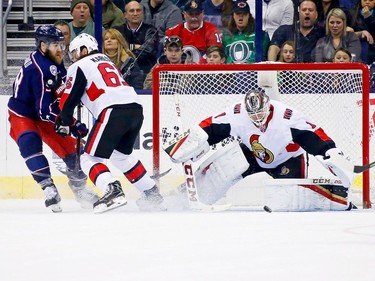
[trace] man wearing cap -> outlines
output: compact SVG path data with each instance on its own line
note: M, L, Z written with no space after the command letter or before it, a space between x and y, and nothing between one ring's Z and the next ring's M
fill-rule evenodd
M86 33L95 36L95 27L93 19L93 8L89 0L72 0L70 10L73 20L69 24L71 32L71 41L77 36L81 33ZM104 32L104 27L103 30Z
M164 54L159 57L153 69L160 64L186 64L193 63L191 56L183 51L183 47L181 38L177 36L171 36L167 37L164 45ZM151 89L152 85L152 69L148 74L145 80L144 85L144 89Z
M171 28L166 31L166 37L173 36L178 36L182 39L185 52L190 53L195 63L199 63L201 58L205 53L208 46L215 45L222 46L221 38L221 34L219 30L216 26L209 22L203 20L204 15L202 5L202 3L196 0L192 0L186 4L183 14L186 22L181 23L176 26Z
M250 7L246 1L238 1L233 3L232 11L232 15L228 26L228 30L223 33L223 44L225 47L225 52L227 56L227 63L256 63L255 56L256 52L255 43L255 20L250 12ZM262 60L266 60L268 47L270 39L267 32L263 31L262 38Z

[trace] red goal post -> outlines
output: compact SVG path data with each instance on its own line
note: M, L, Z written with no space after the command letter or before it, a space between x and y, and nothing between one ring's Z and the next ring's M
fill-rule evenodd
M370 119L369 95L370 89L369 80L370 74L367 66L359 63L320 63L306 64L261 63L259 64L219 64L159 65L153 71L153 88L152 92L153 106L153 164L154 172L163 171L172 166L171 177L182 174L180 164L178 167L170 161L161 148L165 143L194 124L198 124L203 119L211 115L218 113L228 105L242 99L246 91L259 88L259 83L264 83L262 79L271 80L271 87L264 88L273 94L277 88L276 98L303 111L315 123L323 127L352 162L357 165L367 165L370 161L370 137L373 133L374 125ZM355 184L362 194L363 208L371 208L370 193L370 172L366 171L355 179ZM181 112L182 128L178 125L174 95L178 93ZM314 162L310 168L312 173L317 172L316 178L322 173L320 168L315 168ZM212 149L225 145L226 140Z

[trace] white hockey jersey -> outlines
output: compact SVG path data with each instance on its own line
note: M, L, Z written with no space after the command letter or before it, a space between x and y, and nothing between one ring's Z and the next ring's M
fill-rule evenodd
M317 154L317 151L325 150L335 146L334 142L328 137L322 129L313 124L299 111L272 99L270 107L271 112L267 119L266 124L259 129L250 119L243 102L232 105L226 108L225 112L218 115L210 117L202 121L200 125L207 133L209 137L208 141L210 145L218 142L229 136L236 136L240 137L242 141L253 153L259 165L264 168L274 168L291 158L298 156L305 152L301 145L310 153ZM297 144L296 139L299 140ZM296 137L297 135L302 137Z
M96 119L102 111L102 110L112 105L123 104L136 103L140 104L140 100L134 89L126 84L115 64L105 55L100 53L97 53L83 58L71 65L68 69L66 87L62 99L60 103L62 108L69 95L72 96L69 100L75 101L72 106L71 102L65 106L71 107L77 103L78 97Z

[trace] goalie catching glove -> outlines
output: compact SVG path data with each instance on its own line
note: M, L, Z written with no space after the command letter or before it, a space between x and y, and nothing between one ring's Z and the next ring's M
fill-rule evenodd
M87 129L86 125L76 120L74 120L73 124L69 126L70 125L64 125L62 121L60 116L57 117L54 127L56 133L64 137L69 135L71 134L76 138L80 137L81 138L85 137L88 133L88 129Z
M336 176L342 181L342 185L346 187L350 187L354 179L354 165L349 162L344 156L343 152L337 148L333 148L326 151L325 156L317 155L316 158L323 166Z
M178 163L185 162L189 160L196 161L208 152L210 148L208 142L208 136L206 132L199 126L194 126L187 131L177 137L166 144L163 148L166 153L170 156L172 161Z

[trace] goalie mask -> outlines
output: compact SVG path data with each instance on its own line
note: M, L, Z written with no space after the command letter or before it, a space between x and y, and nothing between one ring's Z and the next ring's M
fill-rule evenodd
M255 125L259 127L264 125L270 112L270 100L268 96L264 93L256 90L255 91L251 91L246 94L245 97L245 101L244 99L246 109L251 120Z

